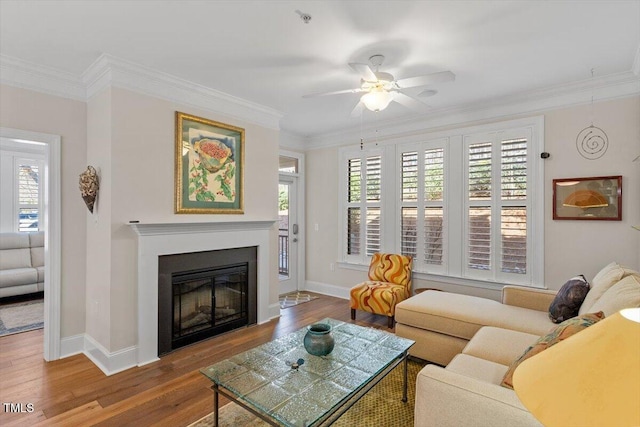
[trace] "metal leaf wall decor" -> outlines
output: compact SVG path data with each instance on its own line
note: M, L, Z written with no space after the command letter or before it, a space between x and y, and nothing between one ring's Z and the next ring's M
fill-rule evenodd
M99 186L99 181L97 173L94 167L89 165L85 171L80 174L79 186L81 193L82 197L90 212L93 213L94 209L94 205L98 194Z

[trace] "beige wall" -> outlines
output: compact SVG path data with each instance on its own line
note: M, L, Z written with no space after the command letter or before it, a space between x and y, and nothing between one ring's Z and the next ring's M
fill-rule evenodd
M111 238L111 227L112 183L109 178L112 174L111 146L112 134L111 122L112 98L110 90L106 90L90 99L88 103L87 124L87 163L95 167L100 180L100 186L98 198L94 208L94 213L87 219L87 231L86 250L87 254L86 303L87 310L86 333L106 348L110 346L110 308L111 304L110 289L112 274L110 259L112 245Z
M575 147L575 138L582 129L590 124L590 106L581 106L545 112L545 150L552 155L545 163L545 285L552 289L559 289L567 279L577 274L583 274L590 280L601 267L614 260L640 270L640 233L631 229L631 224L640 224L640 162L631 163L640 153L640 97L619 100L595 103L595 124L607 132L610 144L606 155L597 160L587 160L580 156ZM340 268L335 264L338 259L338 180L335 172L338 164L338 147L307 151L306 155L307 233L307 286L313 289L332 289L335 295L346 295L346 290L366 277L366 272ZM623 175L623 221L552 221L552 178ZM498 299L500 291L415 280L414 287L438 287L446 290ZM331 263L336 271L331 271Z
M640 224L640 162L631 161L640 154L640 97L635 97L615 101L596 103L594 107L594 125L604 130L609 137L609 146L605 155L598 160L587 160L577 153L575 144L577 133L590 124L591 106L582 106L554 111L545 116L546 151L551 152L551 157L545 163L545 199L548 203L545 208L545 252L546 256L545 277L547 286L557 289L573 274L583 274L590 280L607 262L614 261L640 270L638 247L640 232L633 230L630 225ZM552 221L552 179L557 178L566 178L611 175L623 175L623 204L622 221Z
M137 237L127 224L132 220L148 223L277 220L278 144L278 132L245 122L121 89L114 88L91 99L89 103L89 117L95 107L103 123L96 123L96 128L101 128L105 121L110 121L110 141L95 143L108 146L110 167L103 169L102 180L110 188L110 201L101 204L97 224L89 224L89 228L105 226L109 231L109 236L103 236L94 242L88 241L88 277L93 277L92 268L101 274L104 267L109 270L108 276L87 282L88 294L101 296L97 304L107 306L102 310L97 310L94 323L106 330L107 338L102 331L86 330L90 335L111 352L133 346L137 341ZM174 160L175 110L245 128L245 148L244 215L174 215ZM270 287L270 303L278 303L277 250L277 230L275 224L272 233L272 268L269 284L258 284ZM110 96L110 114L102 111L99 97ZM106 241L106 248L96 248ZM109 212L106 216L102 213L106 208ZM105 281L108 295L104 295ZM89 320L95 315L88 312ZM94 132L90 124L89 133Z
M0 84L0 126L4 127L57 135L61 135L61 244L62 248L61 261L61 338L82 334L85 330L85 265L86 261L85 248L85 228L88 212L78 190L78 176L86 167L87 109L85 103Z

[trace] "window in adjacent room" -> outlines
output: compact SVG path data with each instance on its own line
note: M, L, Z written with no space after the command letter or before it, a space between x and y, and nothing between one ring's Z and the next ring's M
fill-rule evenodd
M17 177L16 181L17 187L17 195L18 201L17 205L18 225L18 231L23 232L27 232L38 231L41 227L40 222L41 202L40 165L36 162L22 159L18 159L16 166Z

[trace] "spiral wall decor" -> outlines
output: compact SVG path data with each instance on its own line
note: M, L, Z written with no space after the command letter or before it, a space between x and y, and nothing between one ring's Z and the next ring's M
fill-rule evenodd
M585 158L591 160L597 159L603 156L606 152L609 144L607 134L601 129L592 125L591 125L581 131L576 138L576 147L579 153Z

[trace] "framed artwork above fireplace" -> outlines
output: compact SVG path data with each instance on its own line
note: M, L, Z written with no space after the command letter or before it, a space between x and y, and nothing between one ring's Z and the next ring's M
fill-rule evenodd
M175 213L182 214L243 214L244 148L244 129L176 111L175 168Z

